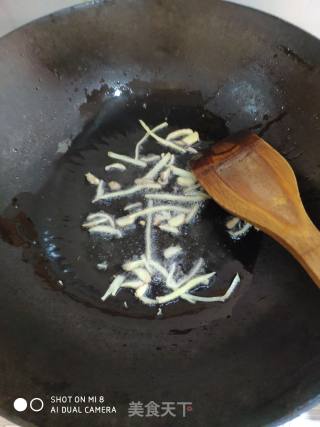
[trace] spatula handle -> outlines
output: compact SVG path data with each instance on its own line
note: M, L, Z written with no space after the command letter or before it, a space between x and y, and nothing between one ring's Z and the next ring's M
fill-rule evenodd
M297 227L296 231L289 237L290 245L289 250L304 268L319 288L320 288L320 232L307 217L304 225L300 227Z

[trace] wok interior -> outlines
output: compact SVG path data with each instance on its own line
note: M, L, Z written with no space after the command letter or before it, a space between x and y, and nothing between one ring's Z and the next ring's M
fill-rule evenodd
M155 318L158 307L150 307L139 303L131 290L119 292L116 298L111 298L106 302L101 302L101 297L111 282L113 277L121 271L121 265L144 250L144 229L138 225L135 232L131 232L121 239L90 238L81 226L88 214L98 208L91 203L95 191L85 182L84 175L88 170L105 179L119 180L128 187L133 183L136 173L132 167L124 174L120 172L106 173L103 169L107 162L107 151L109 150L132 156L135 144L143 134L139 128L138 119L142 118L154 127L166 118L171 126L199 129L203 147L226 135L227 131L224 121L203 108L199 94L184 94L180 92L163 91L159 93L137 98L123 94L122 99L109 101L83 132L75 139L68 152L59 159L51 176L37 194L17 196L15 202L18 209L26 213L33 225L38 246L39 256L28 257L35 269L40 255L50 271L48 284L70 296L106 312L127 316ZM241 274L241 289L229 304L216 303L212 311L212 303L192 305L184 300L164 306L163 319L175 316L197 314L208 308L207 320L228 316L239 297L248 290L261 236L255 231L240 241L232 241L227 232L225 225L227 214L211 200L202 212L196 224L184 231L183 236L174 239L167 235L157 236L155 244L160 251L174 243L184 245L184 254L178 266L186 273L199 258L205 259L206 271L216 271L217 277L212 288L208 288L204 295L220 295L225 293L236 272ZM124 214L123 210L128 200L116 200L110 203L100 203L100 208L118 217ZM108 270L104 273L98 271L95 264L104 260L108 261ZM148 141L146 152L164 151ZM154 292L163 293L162 286L153 286ZM124 300L129 306L128 310L124 305Z
M210 115L198 128L209 141L244 128L263 129L265 139L287 157L296 171L305 204L315 223L319 226L319 140L320 82L318 74L320 53L318 42L307 35L273 18L245 9L215 1L136 2L113 2L65 12L35 23L3 39L0 45L0 74L3 85L0 101L4 108L1 118L1 156L0 181L3 209L10 204L12 198L23 192L38 196L48 183L53 184L48 206L59 206L63 195L63 208L68 207L69 194L61 182L59 187L52 178L64 162L56 152L58 143L82 135L74 141L70 156L86 149L91 137L108 125L122 141L137 129L123 124L138 117L131 113L126 117L114 106L116 90L129 91L133 98L165 95L146 119L152 124L162 120L162 108L170 109L185 103L190 112L182 108L182 115L172 113L172 124L179 124L179 117L191 127L199 109ZM12 399L23 390L25 394L48 395L48 390L65 394L87 390L100 393L119 404L123 411L115 422L123 426L129 400L193 400L195 409L191 425L208 425L208 419L216 419L216 426L229 426L237 419L239 426L262 425L293 410L316 396L319 390L320 319L319 312L319 293L303 271L281 247L263 235L250 267L246 290L227 313L215 319L214 308L188 315L176 314L160 323L146 318L148 314L129 320L127 316L112 316L87 304L95 291L91 289L79 299L52 289L35 273L33 263L22 263L23 250L1 240L0 251L4 274L0 302L1 339L7 345L0 355L1 367L0 406L10 413ZM54 426L55 419L44 413L37 416L25 413L23 418L48 426ZM228 248L220 249L231 261L238 260L243 267L247 247L235 254ZM31 204L32 212L46 204ZM84 125L96 116L93 127ZM81 172L81 160L73 172ZM30 349L30 356L25 357L25 349ZM98 417L97 426L105 421ZM77 425L86 423L78 418ZM104 378L107 366L108 382Z

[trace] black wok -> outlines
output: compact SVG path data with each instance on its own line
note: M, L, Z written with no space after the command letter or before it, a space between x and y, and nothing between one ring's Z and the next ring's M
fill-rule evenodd
M116 305L106 306L96 302L98 293L87 262L74 268L74 257L88 253L79 235L80 217L86 212L78 177L83 173L87 147L100 144L103 136L129 150L130 135L137 135L136 119L143 115L152 125L167 116L173 125L198 127L203 140L213 141L244 128L252 128L286 156L296 172L305 205L315 224L319 226L320 200L320 43L309 35L273 17L216 0L107 1L66 10L35 22L3 38L0 43L0 134L1 148L0 171L1 234L0 249L1 270L0 293L0 407L6 416L17 416L12 405L16 397L42 398L46 404L43 411L35 413L29 409L19 415L19 422L31 422L39 426L119 426L150 425L150 419L128 418L128 402L193 401L193 411L186 417L152 419L152 425L237 426L263 426L296 413L315 402L320 391L320 294L306 274L286 251L266 236L254 232L239 243L228 242L223 234L211 228L212 235L202 236L208 248L215 247L221 264L221 281L228 280L235 266L244 278L241 290L227 304L190 308L185 305L172 307L161 320L145 308L126 313ZM117 415L56 415L48 413L52 395L101 395L117 408ZM45 226L57 237L64 260L60 264L44 254L42 237ZM66 265L73 268L62 289L56 282ZM70 150L64 156L60 149L73 139ZM224 214L213 205L217 217ZM141 106L145 101L149 108L144 111ZM209 213L204 224L210 227ZM50 216L50 225L44 222Z

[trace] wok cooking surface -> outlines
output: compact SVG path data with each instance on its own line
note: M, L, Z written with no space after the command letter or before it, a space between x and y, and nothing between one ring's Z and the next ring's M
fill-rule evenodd
M107 313L137 318L155 319L159 306L150 307L137 302L133 292L129 290L119 292L116 297L103 302L101 298L115 275L119 274L123 263L144 251L144 227L138 225L135 230L131 229L120 239L89 237L87 232L80 228L89 212L103 209L117 218L124 214L124 207L130 202L144 199L143 195L108 202L92 204L93 190L84 177L89 170L98 176L119 181L128 188L141 173L136 167L127 168L126 172L105 172L108 150L119 152L129 156L133 154L135 144L144 134L137 120L141 117L153 126L166 118L171 125L182 127L191 126L200 131L203 148L227 134L227 130L224 121L202 108L201 97L195 95L164 91L164 93L137 98L123 94L122 99L111 99L101 110L98 117L76 138L67 154L61 156L44 186L36 194L24 193L16 196L3 217L7 232L3 236L7 242L21 244L19 238L25 241L24 260L32 264L36 274L41 275L55 290L59 289L68 296ZM233 241L226 231L227 214L210 200L203 209L195 225L186 229L180 237L173 237L164 233L156 235L154 245L158 254L173 243L182 245L184 253L177 266L186 274L200 258L204 259L206 271L216 271L217 276L214 282L214 289L207 289L207 296L225 294L237 271L241 276L241 288L228 304L215 303L212 311L212 303L191 304L182 300L177 303L164 305L162 317L166 319L184 315L179 321L192 326L216 318L229 316L239 296L246 292L251 281L251 271L257 257L261 236L254 230L244 239ZM176 155L175 164L183 167L192 155ZM163 149L149 141L144 150L161 153ZM96 264L105 260L109 263L107 271L103 273L97 269ZM162 294L161 283L151 286L151 292ZM27 217L29 226L25 226Z
M319 292L304 272L282 248L261 233L253 232L238 243L227 240L222 226L225 214L211 202L198 232L201 244L220 270L221 281L226 283L237 269L243 277L239 292L224 305L173 305L162 319L156 319L154 310L133 304L133 310L124 312L119 301L107 306L98 302L106 280L96 272L92 261L98 252L87 248L88 238L79 227L89 208L91 193L81 180L88 165L101 169L106 162L102 157L108 148L120 146L129 151L140 137L136 119L142 118L152 125L161 122L166 116L171 126L196 128L204 141L211 142L244 128L254 129L283 154L295 169L305 205L314 222L319 226L320 198L320 116L319 43L310 36L278 20L251 10L217 1L141 1L109 2L68 10L35 22L2 39L0 44L1 120L0 200L2 213L0 220L0 255L2 270L0 290L0 334L3 344L0 354L0 406L5 412L12 414L12 403L18 395L28 399L38 396L45 400L45 409L38 415L26 410L20 417L41 426L106 425L149 425L149 419L128 418L128 402L193 401L193 411L185 418L174 418L174 425L182 424L228 426L237 421L237 426L264 425L292 412L316 397L320 389ZM118 415L68 416L49 415L50 395L104 395L107 402L117 407ZM45 230L52 237L63 262L50 260L45 252ZM154 425L171 425L171 418L151 419ZM64 289L56 285L62 274L66 274ZM68 145L72 146L65 155L58 148ZM85 259L79 267L74 264L79 255ZM103 250L112 252L112 247L106 246Z

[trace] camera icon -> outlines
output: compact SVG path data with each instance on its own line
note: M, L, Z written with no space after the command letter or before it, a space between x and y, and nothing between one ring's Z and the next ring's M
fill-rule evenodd
M39 412L43 410L44 406L44 401L40 398L37 397L30 400L29 404L29 408L34 412ZM17 412L24 412L28 407L28 401L24 398L16 398L13 404L14 408Z

